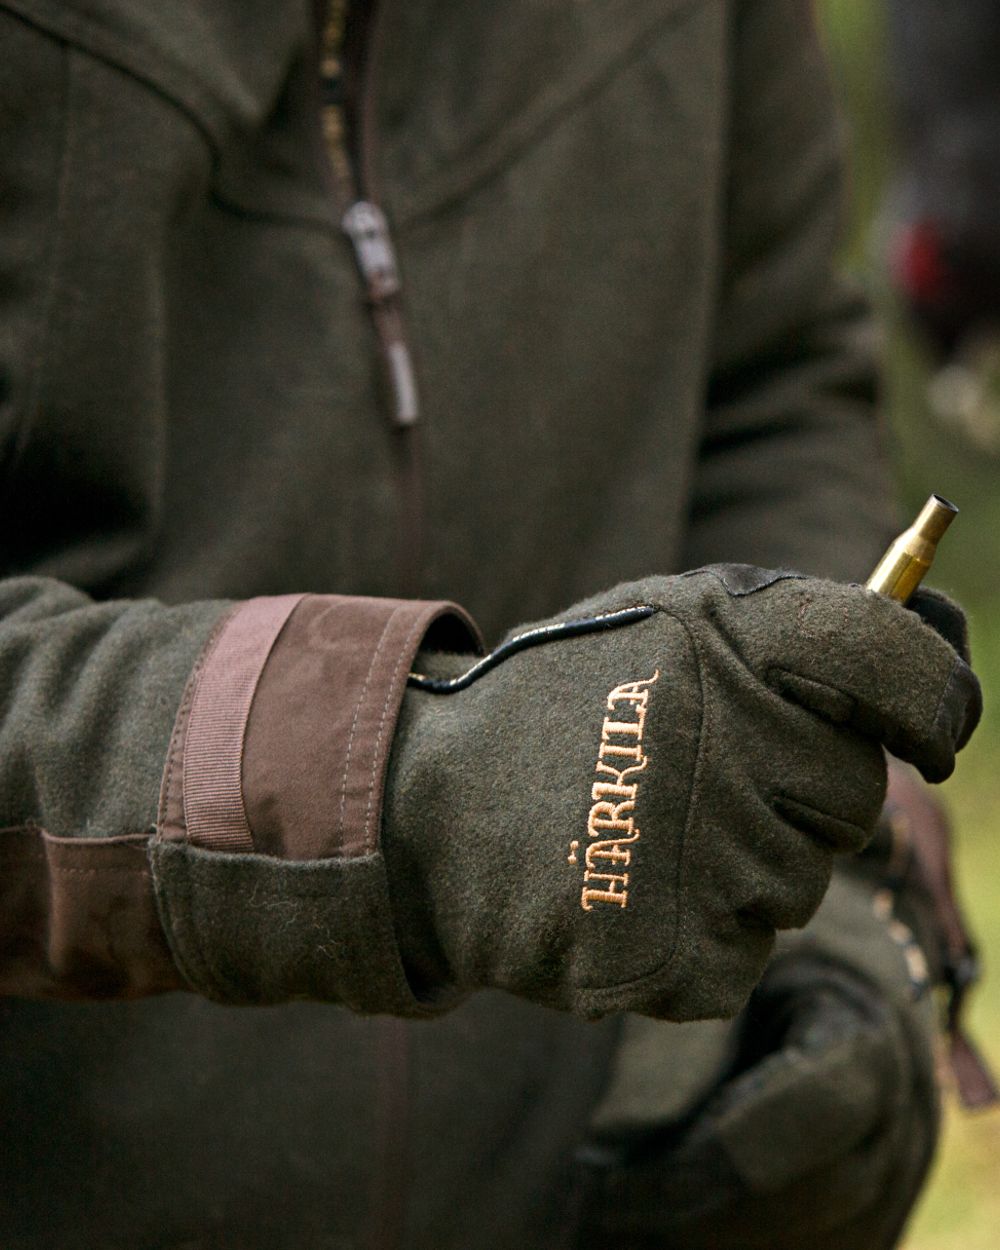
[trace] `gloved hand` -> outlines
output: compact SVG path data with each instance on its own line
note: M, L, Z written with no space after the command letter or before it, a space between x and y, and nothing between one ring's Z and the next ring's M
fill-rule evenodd
M625 585L518 634L465 675L418 677L406 695L387 780L383 841L396 934L412 985L429 1002L483 986L501 987L537 1002L593 1016L624 1010L678 1019L735 1014L762 973L777 929L804 925L825 894L834 851L857 850L873 829L886 784L883 746L916 765L929 780L942 780L977 722L981 704L978 685L965 660L915 613L858 587L731 564Z
M727 1076L695 1113L680 1123L605 1143L582 1158L584 1202L577 1250L593 1250L612 1243L621 1250L857 1250L887 1250L895 1244L931 1161L938 1123L930 1000L910 1001L905 967L885 928L868 936L883 963L895 963L896 992L887 992L855 964L804 949L775 959L734 1030L739 1045Z

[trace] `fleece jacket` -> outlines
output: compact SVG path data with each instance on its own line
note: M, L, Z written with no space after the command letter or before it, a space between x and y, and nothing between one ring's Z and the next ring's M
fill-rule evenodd
M344 907L380 892L383 783L407 673L419 648L475 651L471 612L490 646L518 620L538 619L619 582L730 559L849 580L865 576L892 530L873 406L872 331L863 303L831 274L840 204L838 135L809 6L791 0L583 0L573 5L383 0L373 14L361 79L362 193L386 214L401 285L382 320L404 325L420 396L421 419L401 429L385 399L386 355L342 216L321 131L315 13L301 0L0 1L3 208L0 244L0 509L3 536L0 590L0 1109L8 1131L0 1158L0 1242L16 1250L312 1247L477 1250L565 1245L580 1199L573 1153L607 1080L621 1022L595 1023L486 991L433 1022L364 1017L320 1002L245 1003L322 992L312 973L246 994L246 969L171 949L152 884L156 863L207 863L192 904L232 928L257 911L281 934L303 914L316 929L288 936L289 959L322 945L324 880L347 865L358 881ZM386 918L379 935L386 984L408 990ZM189 991L210 966L216 1002ZM330 957L350 977L350 946L334 942Z

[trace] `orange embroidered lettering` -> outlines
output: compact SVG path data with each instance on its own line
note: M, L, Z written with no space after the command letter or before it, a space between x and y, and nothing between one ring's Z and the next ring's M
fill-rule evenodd
M606 742L602 742L600 749L599 756L602 760L606 755L622 756L636 759L637 761L642 759L642 751L640 742L630 746L618 744L610 744Z
M595 782L592 787L591 797L594 802L607 798L616 797L624 799L634 800L638 790L638 784L626 785L602 782Z
M624 909L628 904L628 874L596 871L602 861L617 866L630 867L632 854L630 846L641 838L633 818L639 787L638 781L626 783L626 777L645 771L649 761L643 748L644 730L650 688L661 674L657 669L651 678L619 685L609 693L606 703L608 713L603 720L595 772L613 777L613 781L594 781L591 791L592 805L588 813L584 879L580 901L582 909L590 912L597 903L613 904ZM580 840L570 842L569 864L577 865ZM610 757L636 761L618 769L605 761Z
M586 871L584 875L584 881L604 881L608 883L606 890L584 886L581 895L581 907L587 911L592 910L595 902L614 903L623 908L627 906L627 896L628 874L611 874Z
M595 869L595 860L608 860L616 864L630 865L631 853L627 846L638 839L638 832L633 832L629 837L622 839L607 839L591 843L586 847L585 860L588 869Z

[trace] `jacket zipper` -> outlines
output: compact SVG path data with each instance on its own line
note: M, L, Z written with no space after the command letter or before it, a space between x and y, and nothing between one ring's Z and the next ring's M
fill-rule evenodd
M397 552L396 593L413 597L420 593L424 542L424 505L421 468L420 397L402 302L402 285L395 249L385 214L378 204L376 161L376 85L379 57L382 5L376 0L317 0L320 38L321 117L334 193L342 206L341 227L352 245L377 337L390 401L391 426L397 435L392 451L401 518Z
M322 27L321 70L324 90L323 129L335 183L344 209L340 225L351 243L379 341L391 398L391 418L394 425L404 429L416 423L420 415L419 393L407 328L401 304L402 285L394 245L386 216L378 204L375 164L375 96L380 8L377 0L361 1L349 15L346 0L332 0ZM354 63L345 65L344 44L349 37L356 51ZM348 22L361 24L349 32Z

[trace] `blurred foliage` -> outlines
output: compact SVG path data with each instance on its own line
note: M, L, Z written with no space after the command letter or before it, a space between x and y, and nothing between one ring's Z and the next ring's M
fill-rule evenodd
M957 832L959 887L987 969L987 982L976 992L971 1013L974 1035L996 1071L1000 1071L1000 842L996 827L1000 806L1000 579L995 571L1000 567L1000 459L934 418L927 399L932 369L887 296L881 273L879 210L892 163L891 119L886 96L887 67L883 18L878 0L819 0L819 9L850 127L852 175L847 263L857 271L884 312L887 325L887 411L902 502L909 516L933 489L958 502L962 515L943 545L932 577L935 584L960 598L970 611L975 663L984 685L986 708L983 724L942 793ZM944 1139L932 1179L905 1239L905 1250L997 1250L1000 1238L1000 1111L965 1114L950 1096L946 1099Z

